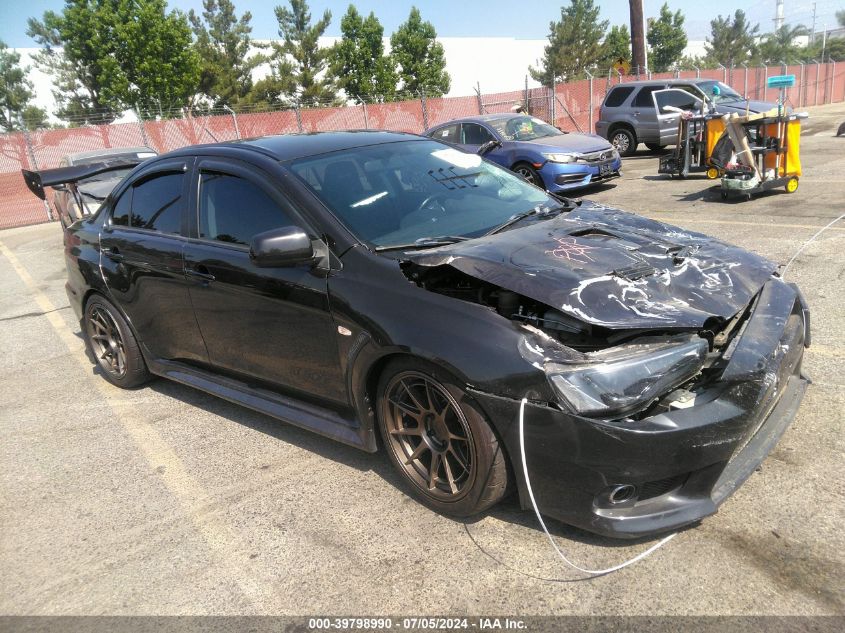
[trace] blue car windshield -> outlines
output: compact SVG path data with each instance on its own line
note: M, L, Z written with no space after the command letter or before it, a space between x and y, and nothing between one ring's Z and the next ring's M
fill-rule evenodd
M512 173L481 158L435 141L413 140L354 148L295 160L289 165L294 174L306 183L348 229L361 240L382 248L411 244L445 236L455 239L479 237L514 216L535 208L559 208L560 202Z
M512 141L528 141L551 136L555 136L563 134L560 130L541 120L533 117L525 116L518 116L505 119L493 120L488 122L505 140Z

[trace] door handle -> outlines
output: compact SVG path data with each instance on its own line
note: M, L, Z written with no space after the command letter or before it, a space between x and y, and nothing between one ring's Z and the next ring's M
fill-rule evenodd
M119 263L124 260L124 256L122 255L117 247L104 247L100 250L104 255L113 261Z
M640 114L640 112L639 111L635 111L633 114L638 117Z
M194 268L185 268L185 274L190 277L201 280L205 282L211 282L215 280L215 276L209 273L207 268L203 265L199 265Z

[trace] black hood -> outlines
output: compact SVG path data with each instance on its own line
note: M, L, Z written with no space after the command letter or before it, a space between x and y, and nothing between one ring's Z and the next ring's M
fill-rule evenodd
M501 233L424 251L408 253L406 257L418 265L428 267L448 265L470 276L536 300L585 322L613 329L666 328L701 328L710 318L729 319L745 307L777 268L776 264L752 253L704 235L585 201L578 209L545 221L538 221Z

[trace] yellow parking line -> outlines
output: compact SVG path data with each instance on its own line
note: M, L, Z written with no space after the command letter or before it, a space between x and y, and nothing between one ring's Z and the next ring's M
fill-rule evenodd
M226 567L229 575L259 612L265 613L271 610L265 598L264 583L259 582L245 571L249 564L249 546L208 509L214 508L214 500L191 475L174 451L151 425L135 411L133 405L122 397L120 390L97 376L88 379L114 413L114 419L119 420L126 432L133 440L152 470L157 472L170 492L174 495L195 527L203 537L215 558ZM32 295L36 303L72 356L84 370L83 375L91 376L91 362L82 349L78 338L67 325L47 296L39 290L37 284L10 249L0 240L0 250Z

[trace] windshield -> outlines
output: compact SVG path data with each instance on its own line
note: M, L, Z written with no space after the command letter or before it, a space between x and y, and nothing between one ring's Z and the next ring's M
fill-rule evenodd
M698 88L702 90L710 99L713 103L728 102L744 100L740 94L722 82L713 80L701 82L697 84ZM718 87L719 94L714 94L714 87Z
M427 141L406 141L356 148L296 160L289 166L297 176L307 183L344 224L361 240L383 248L409 244L429 238L448 236L459 239L477 237L500 225L514 215L539 207L558 207L559 202L509 171L483 160L478 155L465 153L442 143Z
M528 141L540 138L559 135L563 134L560 130L539 119L527 116L521 116L505 119L493 120L488 122L505 140L512 141Z

